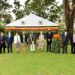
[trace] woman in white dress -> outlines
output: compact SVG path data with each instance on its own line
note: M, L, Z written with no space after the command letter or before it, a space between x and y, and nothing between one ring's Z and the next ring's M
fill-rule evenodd
M42 32L40 32L38 44L38 49L41 49L42 50L44 46L44 36Z
M21 41L20 37L17 32L14 37L14 43L16 47L16 51L18 54L19 50L19 49Z

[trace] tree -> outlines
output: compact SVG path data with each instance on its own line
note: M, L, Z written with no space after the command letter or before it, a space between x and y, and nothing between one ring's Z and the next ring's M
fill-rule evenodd
M31 13L33 13L39 16L44 18L55 22L55 21L60 19L58 19L59 17L58 11L59 13L61 9L58 5L57 7L57 2L56 4L55 0L32 0L34 1L30 0L27 0L25 3L25 5L24 14L27 15Z
M24 13L22 9L19 8L23 5L20 4L20 1L16 0L14 0L14 6L15 6L13 10L13 12L16 16L16 19L19 19L23 17L24 15Z
M73 41L73 29L74 23L75 11L75 0L63 0L64 9L65 17L65 21L67 30L69 35L69 39L71 44L71 53L73 53L73 49L72 45Z
M0 21L5 21L3 22L8 23L10 22L11 18L10 16L9 18L10 14L7 14L7 8L8 10L12 7L8 2L7 4L7 0L0 0ZM8 22L8 21L9 21L9 22Z
M5 31L5 25L4 27L5 23L4 22L0 22L0 31Z

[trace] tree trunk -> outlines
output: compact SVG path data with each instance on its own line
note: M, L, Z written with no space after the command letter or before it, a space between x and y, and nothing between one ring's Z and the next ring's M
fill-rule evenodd
M63 0L63 5L64 5L65 23L66 23L66 29L67 29L69 35L68 38L70 40L70 44L71 44L71 53L73 53L73 26L74 26L74 10L73 7L75 3L75 0L72 0L72 9L71 10L69 5L69 1L68 0ZM73 10L72 9L73 9Z

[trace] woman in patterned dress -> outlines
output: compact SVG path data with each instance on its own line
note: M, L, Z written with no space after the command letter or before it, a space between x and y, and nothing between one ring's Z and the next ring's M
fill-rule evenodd
M57 30L56 32L55 30L55 34L53 35L52 44L52 52L56 53L60 53L60 35Z

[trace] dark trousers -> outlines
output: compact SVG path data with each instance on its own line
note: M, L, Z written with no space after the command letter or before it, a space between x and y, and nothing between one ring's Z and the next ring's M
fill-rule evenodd
M2 53L1 46L0 48L0 55Z
M51 52L51 43L47 43L47 53L48 51Z
M64 44L63 45L63 53L67 53L67 43L66 43Z
M75 43L73 43L73 49L72 53L74 53L75 55Z
M8 44L7 46L8 52L9 54L11 52L12 54L12 44Z
M5 46L2 46L1 48L1 52L2 54L2 50L3 48L3 53L5 53Z

